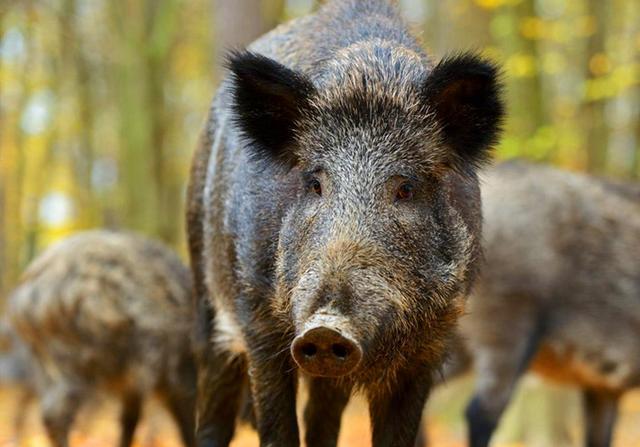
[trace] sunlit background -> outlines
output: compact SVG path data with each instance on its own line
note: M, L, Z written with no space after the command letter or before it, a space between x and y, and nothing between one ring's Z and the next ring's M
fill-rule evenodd
M184 254L183 201L190 157L221 71L219 63L226 48L240 47L279 22L308 13L318 6L312 0L0 0L0 297L5 297L28 262L52 241L79 230L99 226L134 229L166 241ZM497 150L498 158L524 157L592 173L630 179L640 177L640 1L631 0L401 0L401 8L435 58L460 49L480 50L504 66L509 110L505 136ZM579 438L579 401L575 392L545 385L531 377L517 400L499 437L503 442L545 446L577 445ZM437 393L429 418L440 445L462 445L463 433L460 412L469 391L468 381ZM640 396L626 398L615 446L640 446ZM0 444L12 441L9 424L0 427ZM0 395L0 420L10 406L5 394ZM156 445L160 442L138 436L139 443ZM365 417L353 411L354 427ZM85 438L75 436L77 445L86 445Z

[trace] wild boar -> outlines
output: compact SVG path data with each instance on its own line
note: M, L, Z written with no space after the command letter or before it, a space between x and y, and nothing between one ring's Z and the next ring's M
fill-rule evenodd
M90 231L75 235L49 248L29 266L8 302L8 317L17 334L25 343L32 355L39 379L38 393L45 427L54 445L58 447L68 446L68 434L77 410L93 392L101 390L120 395L123 405L121 420L122 433L120 445L126 447L130 445L140 415L142 400L152 392L163 398L179 427L186 446L194 444L194 421L196 370L190 342L191 286L190 272L173 252L159 244L133 234L107 231Z
M610 447L619 397L627 390L640 384L640 185L617 183L548 167L512 161L489 171L483 177L484 249L486 261L468 306L469 313L461 321L461 331L473 356L477 378L475 395L467 410L471 447L487 446L521 374L530 369L547 378L580 387L583 391L586 428L585 445L589 447Z
M192 167L187 220L192 264L195 278L199 375L197 439L200 446L227 446L232 437L242 389L249 376L261 445L283 447L300 445L295 409L297 375L309 378L309 402L305 409L306 446L335 446L342 412L353 389L363 390L369 400L374 446L413 446L434 370L438 367L480 263L481 212L477 173L497 139L503 111L497 67L473 54L460 54L435 62L427 56L392 6L381 0L337 0L326 3L316 13L281 26L253 43L248 49L229 55L229 73L215 97Z

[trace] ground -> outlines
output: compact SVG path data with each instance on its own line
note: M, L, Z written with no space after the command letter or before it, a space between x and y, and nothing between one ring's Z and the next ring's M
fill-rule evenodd
M545 385L535 378L530 378L525 381L504 420L504 426L498 435L495 445L503 447L535 446L540 447L580 446L580 420L578 398L575 391ZM443 447L464 447L464 425L460 416L471 389L471 381L467 379L450 384L435 391L425 414L432 446ZM82 411L71 435L71 447L93 447L116 446L119 433L117 422L118 403L107 400L102 400ZM13 422L16 411L18 394L16 389L0 389L0 447L49 447L48 442L39 420L37 405L33 404L29 406L20 443L13 429ZM134 447L181 447L176 429L166 413L158 403L152 400L145 406L145 416L136 433ZM628 394L622 402L620 420L616 430L614 447L640 447L640 390ZM344 417L339 447L351 447L370 446L369 425L365 402L357 398L349 406ZM256 434L247 427L240 427L231 447L258 447ZM555 415L552 421L545 415Z

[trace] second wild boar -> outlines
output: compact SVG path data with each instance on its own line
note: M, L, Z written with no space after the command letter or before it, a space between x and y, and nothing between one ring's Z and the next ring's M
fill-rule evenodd
M31 365L37 368L38 392L44 424L54 447L67 447L70 427L81 404L97 390L120 396L123 405L121 417L121 447L128 447L131 443L144 398L152 393L162 398L177 422L186 446L193 445L196 372L190 342L191 277L187 268L171 250L159 244L133 234L104 231L90 231L73 236L49 248L31 263L24 274L20 284L8 299L8 314L10 323L28 348L32 358Z

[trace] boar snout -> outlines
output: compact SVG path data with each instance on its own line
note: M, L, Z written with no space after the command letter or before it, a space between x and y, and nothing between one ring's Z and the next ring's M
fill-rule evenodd
M339 377L350 373L358 366L362 358L362 349L359 344L350 337L331 327L323 325L316 325L308 328L293 340L291 350L292 356L301 369L306 373L313 376L328 377Z

